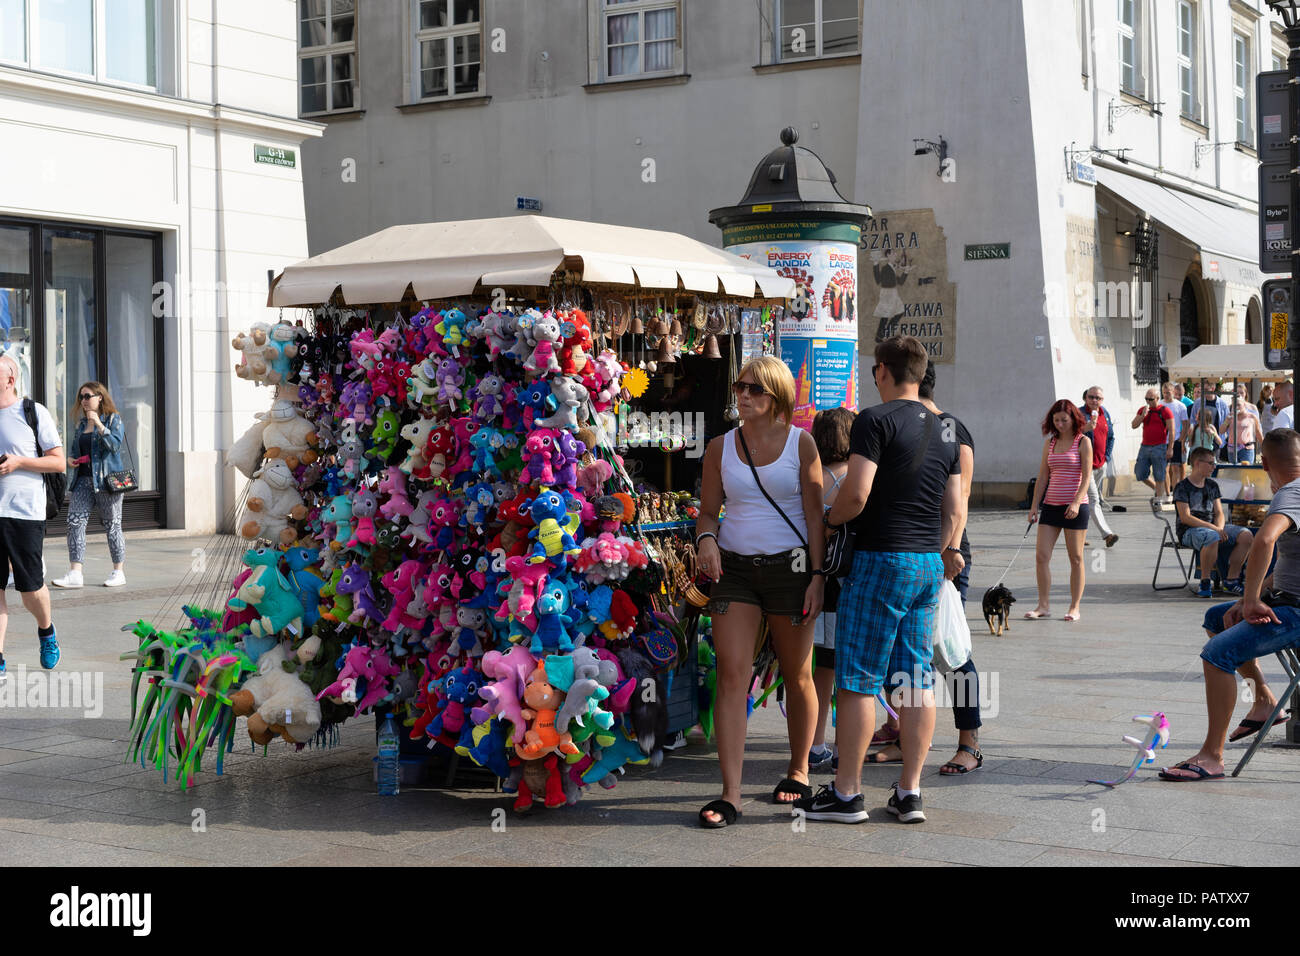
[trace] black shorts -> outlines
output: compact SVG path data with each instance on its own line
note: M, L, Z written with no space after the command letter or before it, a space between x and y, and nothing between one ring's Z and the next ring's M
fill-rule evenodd
M1047 526L1056 527L1069 530L1087 530L1089 519L1089 504L1080 505L1078 515L1073 519L1066 519L1065 514L1066 506L1058 505L1042 504L1040 515L1040 524Z
M771 555L742 555L721 549L721 579L712 586L709 614L724 614L732 602L759 606L764 614L790 617L797 626L811 621L802 618L804 598L812 577L805 552L797 555L797 550Z
M1168 459L1167 464L1185 464L1184 451L1184 443L1181 441L1175 441L1173 448L1173 454Z
M44 584L42 559L46 525L45 520L35 520L0 517L0 570L6 580L11 578L16 591L27 593L39 591Z

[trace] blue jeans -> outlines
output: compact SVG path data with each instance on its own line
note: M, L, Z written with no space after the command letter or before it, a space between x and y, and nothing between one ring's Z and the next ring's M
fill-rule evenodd
M1244 463L1253 465L1255 452L1253 448L1238 448L1236 454L1236 460L1238 464Z
M1240 535L1246 529L1232 524L1225 524L1224 530L1228 535L1227 541L1220 542L1216 565L1222 580L1227 581L1230 555ZM1207 528L1196 527L1187 529L1183 534L1182 545L1195 549L1199 554L1201 549L1220 540L1217 532Z
M1291 607L1278 607L1273 610L1280 623L1258 624L1242 621L1230 628L1224 628L1224 614L1234 603L1223 603L1210 608L1205 614L1203 626L1214 635L1205 645L1200 656L1203 660L1222 671L1233 673L1245 663L1287 647L1300 647L1300 609Z
M1135 466L1135 476L1138 481L1145 481L1148 477L1157 482L1164 482L1166 475L1168 446L1164 444L1158 445L1144 445L1140 447Z

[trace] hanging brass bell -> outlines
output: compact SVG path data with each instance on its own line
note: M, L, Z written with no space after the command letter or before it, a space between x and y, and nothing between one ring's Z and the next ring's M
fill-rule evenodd
M633 334L639 335L644 333L645 329L644 324L640 315L634 312L629 325L629 331Z
M677 318L673 318L669 327L669 334L674 337L680 339L683 335L683 328L680 322Z
M656 357L657 361L662 364L670 364L675 361L675 357L671 339L665 335L660 341Z
M722 359L718 342L715 335L708 335L705 340L704 357L711 359Z

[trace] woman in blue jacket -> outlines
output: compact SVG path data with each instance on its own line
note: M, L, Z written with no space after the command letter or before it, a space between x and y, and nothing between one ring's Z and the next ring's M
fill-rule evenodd
M92 501L97 505L101 520L106 528L113 570L104 585L112 588L126 584L123 568L125 544L121 523L123 492L113 492L106 481L110 474L124 470L121 451L125 436L125 425L105 386L95 380L83 384L77 391L77 404L69 415L69 421L77 421L68 456L69 463L76 465L70 497L67 530L70 570L66 576L51 583L62 588L81 588L84 584L82 571L85 549L85 533Z

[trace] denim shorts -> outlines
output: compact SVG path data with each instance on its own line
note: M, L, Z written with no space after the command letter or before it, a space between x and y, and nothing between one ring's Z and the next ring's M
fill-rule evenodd
M1258 624L1242 621L1230 628L1224 629L1224 614L1235 602L1216 605L1206 611L1203 627L1214 635L1205 645L1200 655L1203 660L1225 673L1234 673L1243 664L1256 658L1266 656L1286 647L1300 647L1300 608L1283 606L1272 609L1281 624Z
M1198 551L1206 546L1220 542L1219 534L1212 529L1200 527L1186 529L1183 535L1182 544ZM1228 539L1222 544L1229 548L1234 547L1239 535L1246 529L1232 524L1225 524L1224 530L1228 535Z
M1153 480L1164 481L1167 464L1167 444L1160 445L1141 445L1136 461L1135 474L1138 481L1145 481L1153 470L1157 476Z

